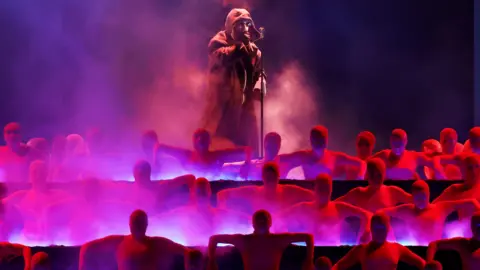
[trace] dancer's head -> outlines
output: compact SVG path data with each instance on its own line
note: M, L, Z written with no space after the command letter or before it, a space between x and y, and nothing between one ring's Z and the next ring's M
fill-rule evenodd
M357 155L360 158L364 160L371 156L372 155L376 140L375 135L369 131L363 131L358 134L356 143Z
M386 166L383 160L382 160L378 158L372 158L367 160L367 164L366 179L371 187L378 187L382 186L386 175Z
M430 196L430 190L428 185L425 181L421 180L416 180L412 185L412 193L415 207L418 209L422 210L426 208L429 204Z
M267 160L271 160L277 156L280 150L281 146L281 137L278 133L274 132L270 132L265 135L264 142L265 157Z
M194 133L193 138L193 142L194 148L197 152L202 153L204 153L208 151L210 146L211 141L211 137L209 133L206 129L197 129Z
M314 152L318 154L323 154L328 145L328 129L323 126L319 125L312 128L310 134L310 139L311 147Z
M402 155L406 148L407 142L408 142L407 137L407 133L402 129L394 129L391 134L390 139L391 150L394 155L398 156Z
M258 210L253 214L252 218L252 222L255 234L268 234L272 225L272 219L271 215L268 211L264 210Z
M141 210L135 210L130 216L129 225L131 234L134 238L139 239L140 239L146 236L146 233L148 225L148 217L145 211Z

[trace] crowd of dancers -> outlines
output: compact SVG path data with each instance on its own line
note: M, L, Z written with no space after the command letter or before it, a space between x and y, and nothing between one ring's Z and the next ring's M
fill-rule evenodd
M441 131L439 140L427 139L418 151L407 150L407 133L400 129L393 130L390 139L390 148L374 153L375 135L365 130L357 136L357 156L328 149L328 129L322 126L313 127L310 133L310 149L279 155L282 139L278 133L269 133L264 137L265 157L255 161L248 147L210 150L210 133L199 128L193 135L193 149L184 149L160 143L154 131L145 132L141 138L140 160L133 164L133 182L108 180L108 171L104 167L114 158L104 145L99 129L88 131L85 141L81 135L58 136L50 142L41 138L32 139L26 144L22 144L21 129L19 123L10 123L4 127L5 146L0 147L0 167L3 173L0 194L0 257L15 254L24 258L25 269L49 269L51 263L47 253L31 254L29 243L58 243L67 238L69 244L81 245L79 268L83 270L111 268L110 262L101 255L107 252L115 255L117 269L169 269L177 255L184 256L186 270L216 269L215 255L217 244L231 244L241 253L245 270L278 270L283 251L292 243L303 243L307 246L303 269L347 269L359 263L363 269L395 269L400 261L421 269L442 269L441 263L433 260L438 249L455 249L461 256L463 269L480 269L480 152L480 127L471 128L467 142L460 144L455 129L447 128ZM346 228L345 221L352 216L360 222L354 230L355 246L334 266L327 257L314 258L314 244L337 246L342 244L341 235ZM401 219L417 245L428 245L427 258L421 258L396 241L395 226L391 226L390 218ZM262 185L247 185L224 189L213 195L210 181L220 175L249 180L262 180ZM461 237L444 238L447 215L458 212L459 222L470 224L470 230ZM355 188L332 201L332 179L367 180L368 186ZM294 185L280 184L279 180L298 167L303 170L304 179L314 180L313 190ZM464 180L449 186L431 203L429 186L425 180ZM169 180L153 181L152 174L167 170L174 159L185 174ZM414 180L410 194L399 187L384 184L385 179L398 180ZM182 243L176 242L175 234L182 234ZM185 246L203 246L209 249L192 249Z

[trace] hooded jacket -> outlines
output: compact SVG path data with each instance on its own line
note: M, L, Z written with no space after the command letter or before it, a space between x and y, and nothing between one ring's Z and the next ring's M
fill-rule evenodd
M249 12L244 9L233 9L228 15L225 22L225 30L218 32L210 41L208 46L209 56L209 68L207 109L204 115L204 127L215 137L220 137L228 140L232 142L236 145L251 146L253 151L258 151L258 131L253 101L253 89L260 76L260 60L261 54L255 44L251 43L252 47L257 51L256 57L251 57L232 36L233 27L236 22L240 20L249 20L253 23L250 29L252 40L257 40L260 36L259 31L255 28Z

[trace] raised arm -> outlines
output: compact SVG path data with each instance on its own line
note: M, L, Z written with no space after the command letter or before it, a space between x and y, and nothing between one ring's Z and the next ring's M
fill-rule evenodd
M241 243L243 235L238 234L230 235L225 234L223 235L214 235L210 237L208 247L208 268L209 270L216 269L216 265L215 256L217 245L221 243L224 244L229 244L233 245L242 251L241 247Z
M462 211L462 213L464 213L469 216L476 212L480 210L480 203L475 199L462 199L464 200L447 201L439 202L435 204L441 207L443 211L445 216L447 216L453 212L458 211Z
M246 48L241 42L234 44L229 44L225 41L216 37L210 41L208 47L210 59L213 65L213 68L226 65L232 65L238 60L249 55Z
M336 199L335 202L343 202L351 204L355 204L358 202L358 198L359 198L362 191L361 192L361 187L357 187L349 191L344 195Z
M400 261L404 262L412 266L415 266L418 270L423 270L425 265L425 261L421 257L417 255L407 248L399 244L397 244L399 248L400 254Z
M413 203L413 196L399 187L395 186L388 186L388 189L390 193L390 195L393 200L395 204L395 205L400 204Z
M433 169L435 174L435 179L437 180L446 179L445 173L442 165L439 159L435 157L433 158L428 157L425 153L420 152L416 152L417 164L421 166L425 166Z
M30 270L31 268L32 259L32 255L30 247L26 246L19 245L20 248L22 248L22 253L24 260L24 270Z
M164 144L159 144L161 143L157 144L156 144L154 152L154 161L157 162L159 153L160 154L165 154L173 157L177 159L182 162L186 161L190 156L192 153L192 151L187 149L171 146Z
M430 243L427 250L426 257L426 261L431 261L434 259L435 255L438 250L450 250L457 251L461 255L463 251L462 248L466 242L465 238L457 237L455 238L435 241Z
M305 268L308 268L309 266L313 266L314 254L314 240L313 235L305 233L286 233L284 234L279 234L280 237L282 242L285 247L293 243L304 242L306 245L306 252L307 252L304 264Z
M359 158L352 156L346 154L342 152L336 152L336 157L337 155L336 161L336 165L345 166L354 166L359 168L359 174L357 175L357 179L364 179L365 174L366 170L366 165L365 161L364 161Z
M435 203L446 201L451 201L456 199L455 193L456 194L455 190L456 188L456 184L453 184L448 187L435 199L434 199L432 203L437 204Z
M355 246L342 258L333 266L332 270L347 270L354 266L355 265L360 262L360 258L362 251L364 247L363 245L357 245L359 246Z
M172 254L185 256L190 250L190 249L180 244L176 243L169 239L162 237L155 237L154 239L159 245L160 246L167 246L167 251Z
M388 216L400 219L405 219L405 214L411 207L411 205L409 204L406 204L402 205L394 207L390 207L379 210L377 211L380 213L382 213L388 215Z
M309 159L310 155L308 150L299 150L301 151L297 151L290 153L286 154L282 154L278 156L280 164L281 163L286 164L286 167L290 170L306 163Z
M193 186L195 182L196 178L195 176L191 174L186 174L188 175L184 175L176 177L170 180L162 181L158 181L159 185L168 189L175 188L177 188L185 185L189 187L190 190Z

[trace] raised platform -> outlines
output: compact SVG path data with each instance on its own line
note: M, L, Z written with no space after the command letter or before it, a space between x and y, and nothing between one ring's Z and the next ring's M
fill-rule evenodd
M51 247L32 247L33 252L45 251L53 258L55 270L74 270L78 268L78 259L79 247L74 247L53 246ZM220 269L227 269L229 270L242 269L242 261L240 255L232 247L221 247L219 253L221 255L218 259ZM299 269L305 253L304 247L293 246L286 251L282 260L281 269ZM334 181L332 199L339 197L355 187L368 185L366 181ZM327 256L334 262L338 261L351 247L317 247L315 251L315 256ZM249 185L261 185L261 181L211 181L212 192L214 195L219 191L228 188ZM444 269L453 269L458 270L460 262L458 254L454 252L443 252L438 254L437 258L444 265ZM430 187L432 200L440 194L445 188L458 181L427 181ZM51 184L51 187L61 189L78 193L84 183L80 182L74 182L70 183L57 183ZM314 184L313 181L293 180L282 180L280 184L292 184L307 188L312 190ZM386 185L396 185L410 192L413 181L386 181ZM23 269L23 260L17 259L7 268L2 265L0 259L0 269ZM29 184L9 184L9 192L29 188ZM412 247L411 249L420 256L424 257L426 252L426 247ZM183 269L182 262L182 258L179 258L176 269ZM402 263L398 269L413 269ZM111 269L115 269L113 253L111 258L104 258L112 261L113 265ZM216 198L212 195L212 202L216 205ZM99 190L96 192L108 192L108 190ZM108 269L98 269L101 270L110 270ZM130 182L126 184L134 184ZM456 218L448 218L451 220Z
M43 251L49 254L54 263L52 270L78 270L79 247L33 247L32 253ZM217 259L219 270L243 270L243 264L239 253L233 247L220 247L217 254L221 254ZM305 247L292 246L286 250L283 256L280 270L301 270L301 264L305 255ZM436 259L441 262L445 270L459 270L461 264L459 255L454 252L438 252ZM350 247L317 247L315 250L315 258L322 256L328 256L334 263L347 253ZM17 270L23 270L23 260L18 258L10 264L0 264L0 269ZM413 251L420 256L424 257L426 253L426 247L408 247ZM113 270L117 269L115 265L113 254L104 260L112 262L112 267L107 269L87 269L90 270ZM183 270L183 259L179 257L173 269ZM416 269L405 264L401 263L397 269L403 270ZM359 266L351 269L361 269Z

